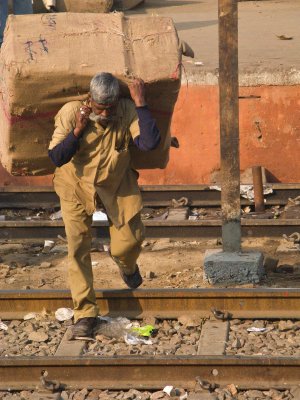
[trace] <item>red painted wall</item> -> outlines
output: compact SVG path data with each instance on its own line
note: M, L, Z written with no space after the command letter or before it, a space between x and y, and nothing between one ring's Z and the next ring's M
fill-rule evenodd
M256 165L264 166L268 171L267 175L269 182L276 182L293 183L300 182L300 86L263 86L240 88L240 123L240 156L241 170ZM182 88L173 118L171 130L172 135L179 137L180 149L172 149L170 163L165 171L142 171L140 184L193 184L210 183L215 171L220 169L219 154L219 133L218 86L194 86L187 88Z
M263 86L259 87L240 88L240 108L240 139L241 171L254 165L263 165L268 171L268 181L290 183L300 182L300 86ZM140 184L194 184L211 183L213 173L220 168L219 157L219 135L218 86L183 86L180 93L173 118L171 129L172 136L176 136L180 143L180 149L172 149L169 165L165 170L141 171ZM7 185L51 185L52 177L12 177L0 167L0 186Z

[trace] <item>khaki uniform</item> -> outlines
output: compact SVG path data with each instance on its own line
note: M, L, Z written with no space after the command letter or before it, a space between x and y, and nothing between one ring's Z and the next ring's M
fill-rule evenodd
M56 170L54 176L54 188L60 198L62 213L68 241L70 287L74 304L75 316L75 321L84 317L93 317L99 315L93 285L93 279L90 254L91 242L91 231L92 215L96 208L97 203L101 203L105 209L109 218L111 242L111 255L126 274L132 274L135 270L136 262L141 250L141 244L144 238L144 229L140 216L142 205L141 195L137 183L138 173L130 167L131 161L128 147L131 139L139 135L138 117L133 102L122 98L117 105L116 119L105 128L97 123L90 121L85 129L80 141L79 149L75 154L71 161ZM48 149L52 149L64 139L75 127L76 122L75 117L78 110L84 103L76 101L65 104L55 117L55 130Z

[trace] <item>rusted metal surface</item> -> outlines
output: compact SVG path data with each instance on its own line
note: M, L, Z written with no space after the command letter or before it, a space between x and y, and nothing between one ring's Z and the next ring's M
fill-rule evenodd
M181 239L214 238L221 237L221 229L222 225L221 220L217 220L179 221L162 221L148 220L144 221L146 229L146 238L151 239L166 237ZM60 235L65 236L64 225L62 221L0 221L0 240L13 239L53 239ZM295 232L300 226L300 219L262 219L256 220L242 219L242 231L243 237L282 237L283 234L289 235ZM108 225L104 222L94 222L92 230L93 236L100 238L109 238Z
M212 308L230 315L234 318L300 318L300 289L286 289L178 289L126 290L112 290L96 291L97 299L101 315L124 316L131 318L142 317L150 315L162 318L176 318L182 315L197 315L203 317L212 316ZM39 312L44 308L50 311L54 311L61 307L72 307L70 291L39 290L23 291L0 291L0 316L1 320L21 318L29 312Z
M189 389L194 389L196 382L195 378L200 377L204 380L225 386L229 382L242 388L288 388L299 383L300 369L300 358L277 358L257 357L241 358L217 356L193 356L187 357L183 356L171 357L144 358L130 357L98 358L57 358L53 357L32 359L16 357L0 359L0 390L33 389L38 385L42 370L47 370L49 380L58 381L67 389L95 388L102 389L160 389L167 385Z
M255 211L258 212L264 212L265 210L264 198L263 189L262 170L261 166L254 166L253 168L252 166L253 183L254 195Z
M14 390L35 389L39 384L42 371L48 371L47 379L60 382L61 386L67 389L97 388L118 390L131 388L156 390L168 385L190 389L194 389L197 377L221 385L233 383L241 388L287 388L298 383L300 374L300 359L280 357L231 357L204 355L199 356L139 357L134 356L106 358L94 357L0 357L0 390ZM211 316L211 308L225 311L235 318L300 318L300 289L215 289L179 290L115 290L97 291L97 301L100 307L101 315L124 316L137 318L148 315L164 318L177 318L182 315L195 315L205 317ZM60 307L71 306L70 292L64 291L0 291L0 319L18 319L30 311L40 311L43 307L52 312Z
M223 251L228 252L236 252L240 251L241 243L241 226L240 222L241 218L240 201L240 172L239 149L239 109L238 98L239 94L238 73L238 13L237 0L219 0L219 79L220 135L221 165L222 193L221 192L222 214L222 233Z
M148 207L156 207L169 206L172 199L177 199L186 196L189 200L189 205L197 207L213 207L220 206L221 202L221 192L209 189L208 185L152 185L140 187L144 205ZM54 191L53 187L37 187L29 186L25 187L11 186L6 187L0 187L0 208L38 208L42 207L47 208L60 205L58 197ZM300 184L267 184L274 190L273 194L266 197L266 205L283 205L287 204L288 198L294 198L300 195ZM241 199L241 205L247 205L251 204L249 200L245 199Z

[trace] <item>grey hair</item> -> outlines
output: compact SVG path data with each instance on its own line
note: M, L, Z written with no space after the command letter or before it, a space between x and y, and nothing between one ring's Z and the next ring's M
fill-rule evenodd
M111 74L106 72L101 73L97 74L92 78L90 85L90 93L92 98L96 103L101 104L111 104L115 102L118 98L120 89L118 80Z

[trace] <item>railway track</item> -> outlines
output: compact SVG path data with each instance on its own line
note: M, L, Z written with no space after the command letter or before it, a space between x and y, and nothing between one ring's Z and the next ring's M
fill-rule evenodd
M189 201L189 205L195 207L216 207L221 205L221 192L219 191L210 189L208 185L147 185L141 187L141 193L145 207L165 207L170 206L171 200L186 197ZM54 191L53 187L39 186L6 186L0 188L0 208L48 208L59 207L59 199ZM289 198L294 198L300 195L300 184L280 184L275 183L266 185L273 189L273 193L265 198L266 202L266 206L285 205ZM246 199L241 199L242 205L254 204Z
M220 192L203 185L193 185L185 186L179 185L177 186L145 186L141 188L144 206L156 208L171 207L172 199L188 198L188 208L203 207L215 209L220 206ZM212 217L195 220L183 219L179 220L175 218L160 220L150 219L144 220L147 238L171 237L178 238L209 238L221 236L221 218L217 215ZM59 207L59 201L52 187L6 187L0 189L0 209L51 209ZM64 234L64 226L62 221L40 220L9 220L0 222L0 239L13 239L40 238L51 239ZM253 218L242 218L242 233L244 237L261 237L265 236L280 237L284 234L289 235L296 231L300 223L299 218L279 219L270 219L270 215L253 215ZM272 184L273 194L266 197L266 207L286 205L289 198L295 198L300 195L300 184ZM93 223L93 235L102 238L108 238L108 226L107 222L98 221ZM250 205L250 200L242 199L242 206Z
M93 388L118 390L131 388L156 390L168 385L190 389L195 387L196 377L220 385L233 383L241 389L245 388L265 389L269 388L286 389L298 384L300 373L300 358L279 356L270 357L260 356L243 357L227 356L216 350L218 332L219 326L229 322L215 320L214 333L208 331L206 341L213 341L211 348L203 352L201 346L196 355L143 356L83 357L80 352L77 341L70 346L70 342L62 346L63 351L52 357L0 357L0 390L15 390L34 389L39 382L42 371L47 371L49 380L58 381L67 389ZM218 317L224 312L231 318L261 318L300 319L300 289L198 289L196 290L113 290L97 292L97 299L102 315L120 315L130 318L156 317L162 319L175 319L185 315L206 318L212 317L212 308L218 311ZM70 293L63 291L1 291L0 296L0 315L2 320L20 319L29 312L40 312L43 306L52 312L61 307L67 307L71 305Z
M233 383L241 389L267 389L271 387L283 390L299 384L300 368L300 357L272 356L242 356L225 355L224 351L217 352L214 348L192 355L166 355L156 356L118 355L103 357L82 355L83 347L76 342L71 344L63 337L59 350L52 356L35 356L0 357L0 390L20 390L37 388L43 371L47 371L49 379L58 382L66 389L96 388L101 389L121 390L133 388L157 391L166 385L194 389L197 377L220 386ZM196 317L216 322L215 333L218 338L219 324L229 322L214 320L212 309L217 310L216 315L236 319L300 320L300 289L261 289L231 289L123 290L97 291L97 299L102 315L123 316L132 319L155 317L159 319L177 319L184 316ZM29 312L39 312L43 309L53 312L61 307L73 307L69 291L18 290L14 291L0 291L0 317L2 321L21 320ZM220 208L220 192L211 190L204 186L189 186L155 187L142 187L142 193L145 207L161 208L171 206L171 200L187 197L189 207ZM184 238L217 237L221 235L221 220L211 218L194 221L188 220L145 220L147 236L155 238L161 237ZM59 207L58 200L52 188L12 188L0 188L0 209L51 209ZM64 234L63 221L37 220L0 220L0 239L51 238ZM300 224L299 219L242 219L243 236L279 236L297 231ZM289 198L300 196L300 185L273 185L274 194L267 197L267 206L285 205ZM94 222L93 233L101 238L108 237L107 223L103 222ZM248 200L242 200L244 206L251 204ZM213 345L219 340L214 336ZM220 335L224 335L224 329L220 329ZM205 341L211 342L211 335Z

